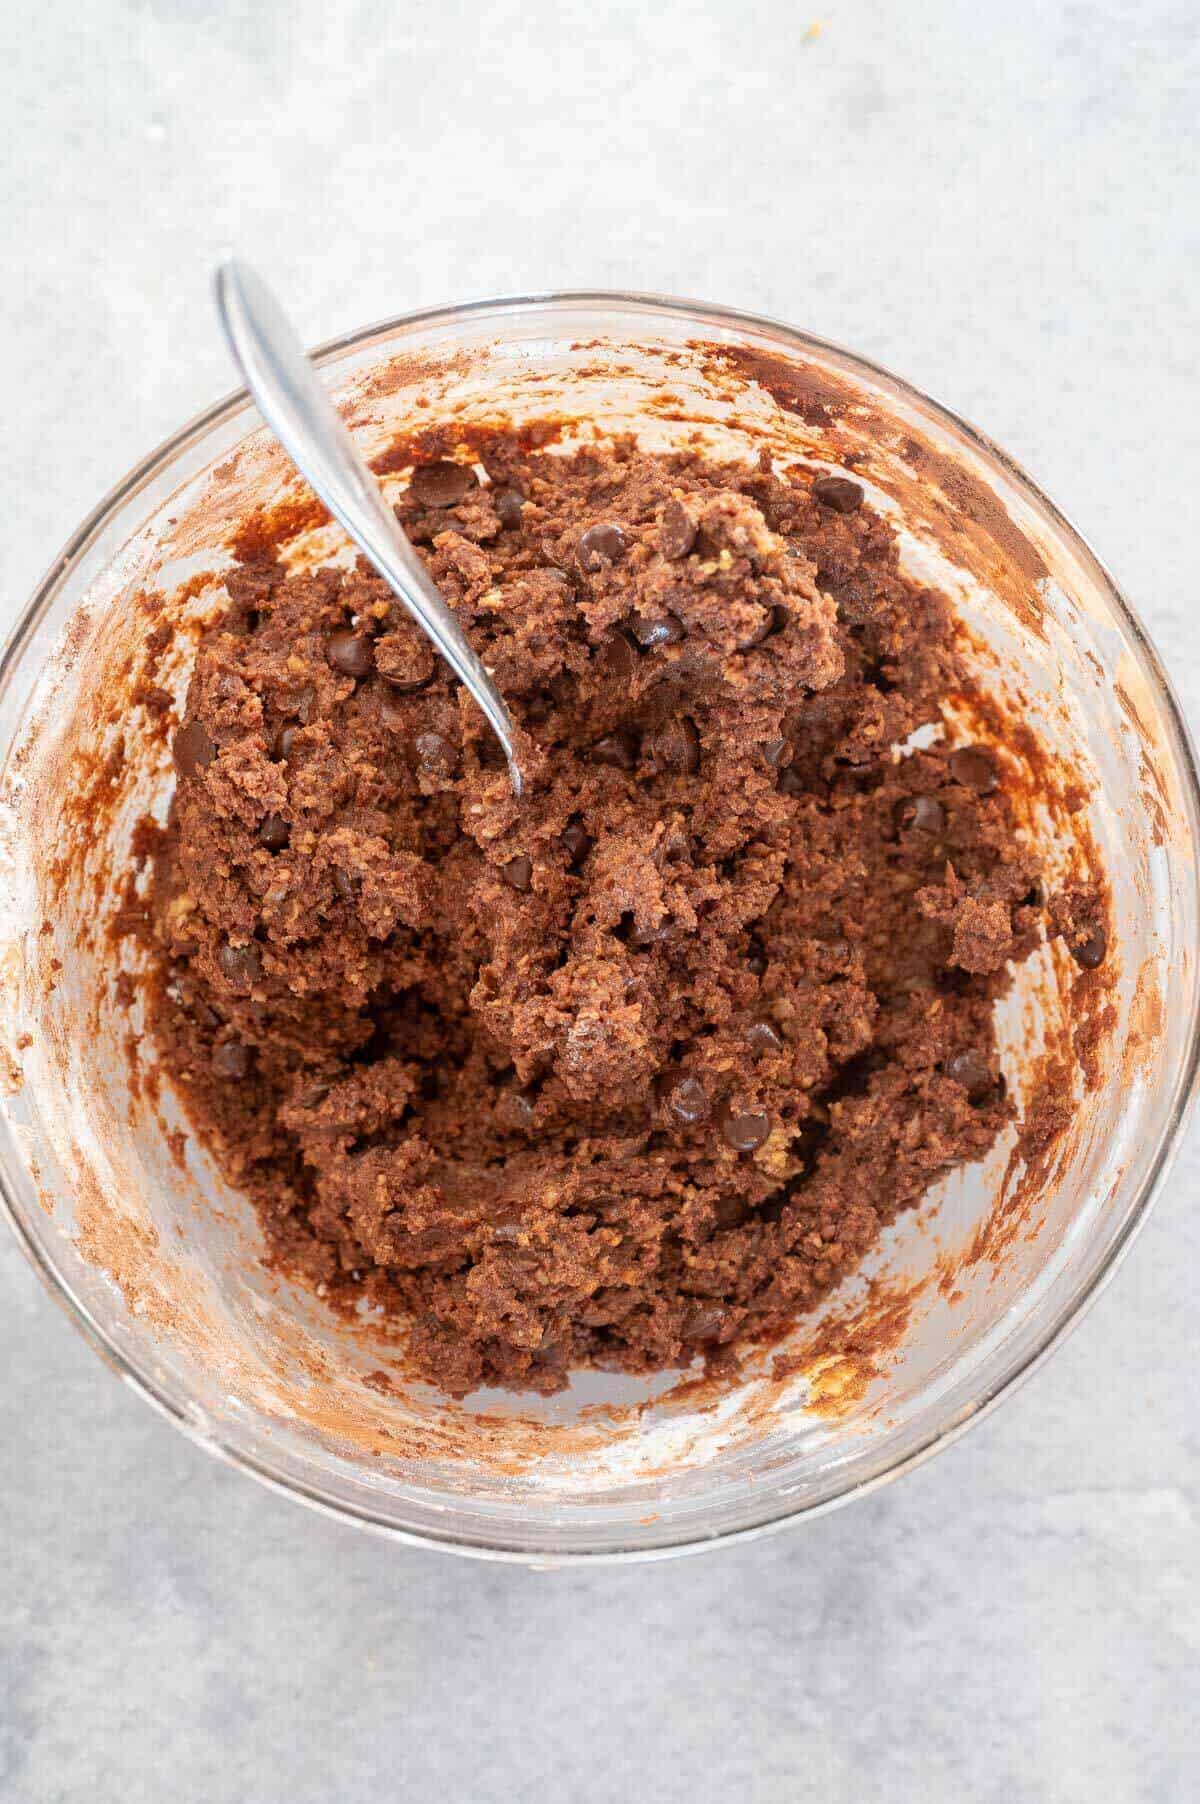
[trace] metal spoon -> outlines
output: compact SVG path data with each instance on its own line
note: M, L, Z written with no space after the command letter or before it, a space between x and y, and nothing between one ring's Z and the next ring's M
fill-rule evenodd
M259 276L238 259L229 258L215 270L214 287L218 314L232 355L267 424L322 501L361 550L468 689L496 733L505 754L514 795L521 796L523 784L515 753L515 729L506 705L386 502L277 301Z

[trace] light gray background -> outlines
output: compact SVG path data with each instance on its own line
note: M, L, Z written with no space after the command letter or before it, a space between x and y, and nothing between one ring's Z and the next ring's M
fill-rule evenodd
M407 307L488 292L592 284L676 291L780 315L879 358L975 420L1024 462L1100 547L1148 619L1192 718L1200 723L1195 534L1200 43L1194 0L1089 5L878 0L687 4L257 0L9 0L0 29L0 309L4 344L0 596L5 625L76 520L139 454L232 383L206 295L209 264L234 242L281 283L310 341ZM1195 1795L1200 1614L1197 1368L1200 1363L1200 1144L1193 1133L1157 1211L1114 1285L1046 1371L965 1441L887 1493L777 1539L666 1566L545 1577L396 1549L315 1518L207 1461L116 1385L0 1240L0 1798L109 1804L313 1804L378 1795L502 1804L523 1797L749 1804L1176 1800Z

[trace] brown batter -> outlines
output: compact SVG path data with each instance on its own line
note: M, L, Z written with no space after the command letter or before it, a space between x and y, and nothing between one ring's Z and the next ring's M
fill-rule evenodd
M649 457L628 444L563 456L498 437L481 451L486 483L465 460L420 465L398 513L525 729L529 796L517 805L491 734L382 584L363 567L289 576L275 563L248 563L228 577L229 610L204 633L176 751L178 800L158 857L154 909L165 974L154 1021L167 1063L229 1175L256 1201L275 1255L343 1308L369 1301L408 1323L420 1372L457 1394L487 1382L553 1391L578 1364L653 1370L782 1330L852 1270L889 1221L950 1167L982 1155L1010 1115L991 1020L1009 966L1038 943L1044 906L1038 871L1012 830L1002 760L979 746L901 748L966 686L949 603L900 574L891 533L850 478ZM1103 932L1077 895L1055 917L1083 964L1104 958Z

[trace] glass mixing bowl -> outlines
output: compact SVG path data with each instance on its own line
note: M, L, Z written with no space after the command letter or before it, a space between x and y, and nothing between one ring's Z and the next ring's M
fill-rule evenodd
M0 681L0 945L5 981L0 1178L6 1215L45 1282L116 1371L198 1443L295 1497L406 1540L534 1563L649 1556L760 1532L863 1493L945 1445L1034 1367L1108 1278L1146 1211L1179 1136L1197 1065L1197 781L1187 734L1152 646L1104 568L1058 511L999 450L933 402L873 365L781 325L698 305L639 296L578 294L475 304L391 321L326 346L318 360L355 433L372 456L415 427L555 420L567 438L634 430L653 449L699 443L726 455L853 467L897 527L906 565L951 592L974 634L981 675L1010 705L998 731L1017 763L1028 751L1018 719L1088 788L1057 813L1032 807L1027 826L1059 870L1091 839L1111 878L1111 1015L1100 1025L1090 1089L1074 1069L1074 1121L1051 1155L1011 1159L1012 1136L895 1225L864 1272L793 1336L782 1361L767 1352L727 1389L586 1375L550 1401L488 1393L457 1403L421 1386L379 1380L388 1353L370 1319L348 1326L262 1266L254 1215L192 1142L139 1034L137 993L114 982L118 965L136 967L135 941L108 932L137 818L164 810L172 788L169 750L145 687L184 692L196 621L215 605L234 519L265 508L298 563L343 554L241 393L210 409L137 467L78 529L30 602L6 650ZM1013 1093L1025 1096L1050 1037L1065 1045L1074 972L1059 946L1024 966L998 1021Z

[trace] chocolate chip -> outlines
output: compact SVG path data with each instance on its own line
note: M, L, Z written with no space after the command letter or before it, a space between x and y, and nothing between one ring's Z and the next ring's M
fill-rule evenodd
M749 629L737 642L737 648L742 651L748 651L762 644L776 632L787 622L788 616L785 610L780 607L773 605L760 610L762 617L759 624Z
M383 681L401 694L418 693L431 683L437 671L437 657L432 646L421 631L406 625L384 636L375 647L375 664Z
M999 776L994 760L986 748L976 745L957 748L950 756L949 769L955 781L983 796L990 794L999 786Z
M864 497L864 491L860 485L844 477L822 476L815 479L812 492L815 499L824 506L840 514L849 514L859 509Z
M782 738L774 738L763 743L761 750L766 763L772 768L778 769L784 766L789 762L792 755L792 748L789 740Z
M526 854L518 854L502 866L502 873L507 883L516 891L522 893L528 892L531 887L533 867L531 859Z
M685 507L676 500L671 500L664 509L658 535L659 548L663 556L673 560L685 557L693 549L697 534L697 526Z
M993 1089L995 1083L988 1060L977 1049L967 1048L954 1053L946 1062L945 1068L947 1076L966 1090L969 1100L974 1103L983 1100Z
M580 823L568 823L560 838L560 845L572 865L579 865L590 850L593 842L590 836Z
M638 667L638 652L624 630L617 629L599 647L596 654L602 678L624 688L633 679Z
M679 643L685 636L684 627L674 616L669 614L661 620L646 619L635 612L628 621L626 629L633 637L643 652L650 652L669 644Z
M216 756L217 748L204 726L197 720L192 720L181 727L175 735L172 748L174 763L181 776L192 778L208 767Z
M718 1304L694 1304L688 1310L681 1329L681 1337L686 1344L698 1344L710 1342L717 1339L728 1318L727 1310Z
M358 889L358 884L353 876L340 867L334 867L332 874L333 884L340 898L345 901L353 901L356 897Z
M360 680L369 675L374 667L374 646L369 636L348 630L343 630L333 634L328 641L327 656L329 664L342 674Z
M723 1138L730 1147L740 1152L754 1151L765 1143L770 1133L770 1118L765 1110L753 1104L746 1104L735 1098L726 1097L717 1108L717 1122Z
M236 987L249 989L261 976L261 959L254 943L236 947L226 940L219 947L216 954L216 961L221 972L228 982Z
M628 548L628 537L618 524L604 521L589 528L580 537L577 544L577 555L580 566L586 572L593 573L620 562Z
M249 1055L246 1047L238 1041L227 1041L217 1046L212 1054L211 1067L215 1075L223 1079L237 1081L245 1078L249 1070Z
M1087 930L1086 937L1077 943L1071 943L1070 950L1073 958L1085 969L1096 969L1103 963L1107 952L1107 935L1105 930L1100 924L1094 924Z
M463 501L478 484L474 470L469 465L448 461L440 461L418 467L413 474L410 491L414 499L425 508L441 509L454 507Z
M781 1052L784 1045L783 1039L772 1022L765 1018L756 1018L747 1025L743 1034L743 1039L752 1052L758 1055Z
M513 1088L507 1094L506 1101L509 1118L518 1128L527 1130L533 1127L535 1120L535 1102L531 1094L523 1090Z
M615 733L604 736L591 747L590 756L593 763L631 772L636 766L638 754L638 738L630 729L622 729Z
M676 930L674 924L669 919L654 925L638 925L634 919L629 918L627 932L625 936L630 944L640 947L644 947L662 942L674 936Z
M289 760L293 751L298 730L294 725L286 725L279 730L275 736L272 747L272 755L276 760L285 762Z
M430 774L449 775L453 772L457 759L457 752L451 743L443 736L435 732L426 732L415 736L414 747L418 762L423 770Z
M667 775L692 775L698 770L700 762L700 739L694 723L686 716L676 720L669 720L647 735L642 748L657 773Z
M265 817L258 831L258 839L265 848L273 852L281 850L288 846L290 838L290 829L288 823L278 814L270 814Z
M901 832L913 830L935 836L943 832L946 822L945 810L936 799L928 795L902 798L896 805L893 814L896 829Z
M518 491L512 488L503 488L496 491L492 497L494 508L502 528L509 530L521 527L524 499Z
M651 852L652 861L657 869L664 870L670 865L690 857L692 846L688 833L678 821L672 821L665 829L662 836Z
M706 1118L708 1112L708 1099L702 1084L695 1077L687 1075L677 1075L659 1081L658 1094L661 1107L668 1116L681 1125L692 1126Z
M727 1196L718 1199L714 1205L717 1228L728 1230L744 1225L751 1217L753 1212L749 1204L742 1198L734 1196Z

